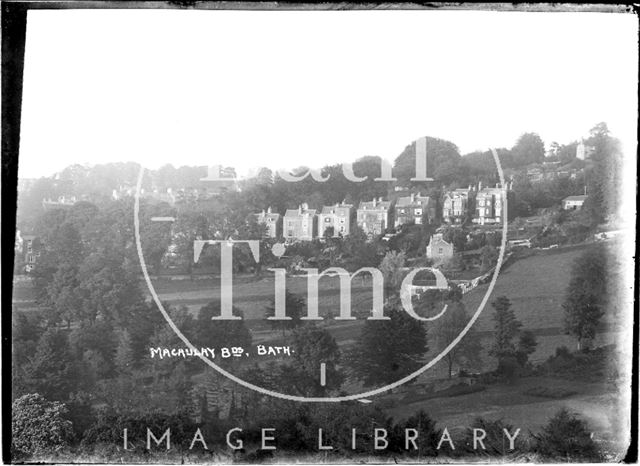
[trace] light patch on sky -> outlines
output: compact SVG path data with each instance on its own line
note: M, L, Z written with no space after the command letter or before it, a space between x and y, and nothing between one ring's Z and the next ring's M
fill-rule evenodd
M546 143L567 143L583 137L597 122L606 121L614 135L622 139L627 156L635 158L638 60L636 16L631 14L475 12L465 11L364 11L320 12L133 10L33 10L28 13L19 176L26 177L48 176L73 163L140 162L146 167L225 164L235 166L241 175L253 167L290 168L352 161L364 155L378 155L392 161L412 140L428 135L453 141L463 154L492 147L511 147L522 132L538 132Z

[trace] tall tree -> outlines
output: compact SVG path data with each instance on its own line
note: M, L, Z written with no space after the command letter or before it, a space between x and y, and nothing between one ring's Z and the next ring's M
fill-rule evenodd
M130 333L125 329L119 332L117 336L118 340L114 362L117 371L124 374L129 373L133 368L135 361Z
M352 374L367 386L396 381L416 370L422 365L421 359L428 349L426 332L421 322L411 317L402 310L386 308L386 314L391 320L370 320L366 321L349 357L349 363Z
M436 320L433 328L433 338L436 354L442 351L446 348L458 337L469 321L464 305L461 301L455 301L448 304L448 308L446 312L443 316ZM451 379L454 365L470 367L477 366L481 361L480 355L482 347L479 339L472 326L459 343L450 350L444 358L448 367L448 377Z
M591 129L589 138L585 142L593 149L589 159L593 162L593 167L587 171L587 192L588 196L583 207L586 214L592 218L594 224L602 223L608 219L617 215L621 199L623 158L619 140L611 136L607 124L603 122Z
M384 279L384 285L388 295L392 295L399 294L402 281L405 274L404 269L406 257L404 252L389 251L385 256L381 262L379 268L383 275Z
M513 162L518 166L534 163L539 163L543 161L545 152L543 141L537 133L525 133L519 137L519 138L512 150Z
M69 395L81 382L78 378L78 368L76 362L71 353L66 334L56 329L50 328L43 334L39 340L37 349L32 360L25 369L25 380L27 385L31 390L42 394L47 398L53 400L65 400Z
M285 384L300 394L306 396L324 396L328 393L339 389L344 379L344 375L337 368L340 361L340 351L337 343L328 331L312 324L296 328L293 332L292 346L294 350L293 357L293 364L286 364L281 371ZM325 364L325 385L321 384L319 375L321 364Z
M287 330L291 330L303 323L300 319L304 314L306 303L305 299L287 290L285 293L285 312L287 317L291 318L291 320L270 320L269 322L273 327L282 331L283 338L285 337L285 333ZM275 316L275 297L270 303L266 309L266 317L270 317Z
M516 358L521 366L525 366L527 362L530 355L534 353L537 346L537 341L534 333L530 330L526 330L521 332L516 352Z
M450 184L456 177L461 160L460 154L456 145L449 141L437 138L430 137L426 137L427 177L436 180L440 183ZM409 181L416 176L416 142L414 141L404 149L404 151L396 158L393 173L400 183L406 185L410 184L417 187L427 187L426 182L414 181Z
M500 360L501 358L510 357L515 355L516 349L513 340L516 336L522 324L516 319L514 311L511 308L511 301L505 296L501 296L491 303L495 311L494 315L495 329L495 338L494 343L488 354L496 357Z
M601 246L587 251L576 259L572 268L572 275L567 289L563 308L565 312L565 329L577 339L578 349L582 348L584 340L594 338L598 324L603 315L606 304L607 288L607 262L606 251Z

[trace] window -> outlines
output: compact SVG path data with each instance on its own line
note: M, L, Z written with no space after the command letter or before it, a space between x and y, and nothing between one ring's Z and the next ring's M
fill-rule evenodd
M325 217L324 219L325 223L328 223L332 220L328 217Z
M31 263L35 263L35 257L32 255L28 255L28 262Z
M439 255L443 254L443 248L439 248L438 250L438 254L441 254Z
M422 209L415 209L415 215L418 216L422 216Z

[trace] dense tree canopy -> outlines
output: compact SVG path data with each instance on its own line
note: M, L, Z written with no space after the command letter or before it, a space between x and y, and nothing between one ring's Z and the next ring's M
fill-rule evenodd
M367 386L373 386L377 384L388 384L398 380L416 370L422 365L421 359L428 349L426 332L421 322L411 317L404 310L386 309L385 313L391 320L367 320L361 332L349 357L349 364L352 374Z

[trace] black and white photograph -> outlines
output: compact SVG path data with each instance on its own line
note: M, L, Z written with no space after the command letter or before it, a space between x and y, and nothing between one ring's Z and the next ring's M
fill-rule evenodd
M2 448L4 464L368 464L637 463L638 336L636 247L639 17L632 6L606 4L477 4L245 3L186 1L132 1L2 2Z

